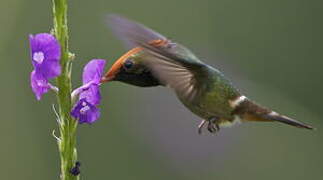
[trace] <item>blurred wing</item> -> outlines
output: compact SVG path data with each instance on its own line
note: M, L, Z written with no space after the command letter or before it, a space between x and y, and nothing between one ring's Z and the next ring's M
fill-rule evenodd
M109 23L114 33L128 45L132 47L143 47L145 52L142 56L145 65L150 68L151 72L165 85L174 89L178 96L186 98L188 100L193 100L195 96L199 94L202 86L199 82L200 78L205 75L205 65L198 60L189 50L182 46L174 43L158 33L148 28L141 24L136 23L116 15L109 15Z
M133 48L138 46L138 41L141 42L149 42L157 39L166 40L167 38L156 32L148 28L141 24L133 22L127 19L117 15L112 14L107 16L107 23L113 32L120 39L126 44L128 48Z
M159 54L155 54L153 51L144 55L146 60L145 65L150 68L153 75L157 77L161 83L170 88L174 89L177 95L191 101L198 95L200 90L199 81L195 77L197 76L190 69L175 61L172 61L172 59L167 59L167 57L162 56Z

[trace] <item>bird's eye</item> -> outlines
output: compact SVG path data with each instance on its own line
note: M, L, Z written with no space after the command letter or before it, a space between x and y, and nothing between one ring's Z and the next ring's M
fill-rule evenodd
M130 60L126 60L123 65L124 65L125 69L129 69L133 66L133 62Z

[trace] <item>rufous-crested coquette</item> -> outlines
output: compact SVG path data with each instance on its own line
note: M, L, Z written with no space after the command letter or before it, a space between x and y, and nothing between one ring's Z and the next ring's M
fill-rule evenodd
M176 94L179 99L189 110L203 119L198 128L199 134L206 123L208 131L213 133L219 130L220 125L234 124L236 121L243 122L249 121L266 122L280 122L301 128L312 129L312 127L259 105L252 101L242 94L232 84L220 71L213 67L204 63L188 49L182 45L168 39L162 35L143 25L116 15L110 15L108 18L108 23L116 35L126 43L131 49L116 61L102 79L102 83L110 81L120 81L129 84L141 87L165 86L171 88Z

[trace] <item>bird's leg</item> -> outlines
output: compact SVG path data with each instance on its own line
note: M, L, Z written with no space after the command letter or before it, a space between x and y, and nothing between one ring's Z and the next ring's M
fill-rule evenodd
M208 119L208 123L207 128L210 133L216 133L220 129L217 121L220 120L216 117L211 118L209 121Z
M202 121L198 126L198 134L201 134L202 133L202 129L204 126L206 122L206 120L202 120Z
M218 123L218 118L216 117L214 117L208 120L203 120L198 126L198 134L201 134L202 132L203 127L205 126L206 122L208 122L207 127L208 131L211 133L215 133L220 130Z

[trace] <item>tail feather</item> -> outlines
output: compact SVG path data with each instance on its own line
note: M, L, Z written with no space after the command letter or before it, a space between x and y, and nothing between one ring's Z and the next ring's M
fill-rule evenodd
M251 101L246 99L246 100L240 103L237 107L235 112L241 116L244 121L253 121L270 122L274 121L290 125L301 128L310 129L315 129L311 126L293 119L279 114L266 108L259 105Z

